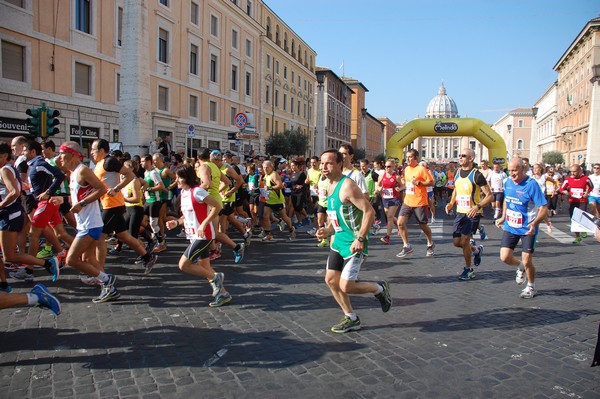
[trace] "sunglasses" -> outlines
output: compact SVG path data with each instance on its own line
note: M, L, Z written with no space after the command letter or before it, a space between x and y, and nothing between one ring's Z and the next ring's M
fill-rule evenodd
M461 154L460 153L459 158L466 158L469 156L465 154Z
M393 168L393 165L387 165L384 167L389 168Z

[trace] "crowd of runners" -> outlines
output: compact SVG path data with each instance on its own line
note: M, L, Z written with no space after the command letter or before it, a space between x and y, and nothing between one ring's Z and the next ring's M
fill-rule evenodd
M80 271L82 284L100 286L95 304L119 299L115 273L105 269L107 256L116 256L126 249L137 254L135 263L143 266L145 275L151 273L160 253L169 250L166 231L176 229L178 237L190 241L179 261L179 270L207 280L212 290L211 307L220 307L233 299L224 286L224 273L215 271L210 263L220 258L223 247L231 249L235 263L241 263L254 234L265 244L278 239L295 240L301 227L316 239L315 247L329 248L325 280L345 316L331 330L340 333L360 329L360 320L352 309L349 294L373 294L387 313L393 303L387 281L372 283L357 280L360 268L368 254L369 241L381 230L381 245L394 245L392 231L396 227L403 246L396 256L404 259L416 250L410 242L407 225L413 216L426 238L425 256L435 256L435 245L429 224L436 223L436 211L454 215L453 243L463 254L465 264L459 279L465 281L475 278L475 268L481 264L485 247L473 239L486 240L486 231L481 221L485 207L490 206L496 226L504 228L499 259L516 268L516 283L528 283L519 296L528 299L535 297L535 268L532 261L540 223L552 234L552 218L565 207L571 216L576 207L600 215L600 165L595 164L589 177L578 164L571 167L568 176L560 166L530 165L527 159L512 158L503 170L501 165L474 164L475 155L471 149L462 149L458 162L441 165L420 161L417 150L408 150L406 159L356 160L350 144L309 159L255 156L242 159L232 153L201 148L196 158L185 158L164 146L152 155L140 156L110 150L107 140L95 140L91 147L90 166L83 164L84 152L76 142L66 142L57 147L52 141L40 143L21 136L0 145L0 239L3 265L0 269L0 308L22 305L40 306L60 315L60 301L40 282L27 294L13 294L4 269L12 279L34 283L36 267L45 269L56 282L64 265ZM523 249L520 260L512 254L520 240ZM240 233L238 243L229 237L232 230ZM585 235L576 233L573 243L578 245Z

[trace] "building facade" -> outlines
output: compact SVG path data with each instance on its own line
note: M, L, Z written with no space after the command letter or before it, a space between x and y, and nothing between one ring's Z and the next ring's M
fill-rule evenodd
M491 128L501 135L506 144L507 150L507 160L515 156L530 158L530 149L533 115L533 110L530 108L518 108L509 112L503 116L492 125Z
M558 73L557 94L557 119L556 146L557 150L566 154L566 165L587 163L600 161L600 97L597 83L600 73L595 71L594 66L600 65L600 18L594 18L587 23L555 65L554 70Z
M366 96L368 89L358 80L347 77L342 77L342 80L352 89L351 94L351 144L354 149L362 148L367 152L367 132L366 127L367 119Z
M533 116L532 125L532 130L530 148L530 163L539 163L543 161L543 156L545 152L555 151L556 147L557 125L557 108L556 104L557 86L557 82L554 82L543 95L534 105L532 109Z

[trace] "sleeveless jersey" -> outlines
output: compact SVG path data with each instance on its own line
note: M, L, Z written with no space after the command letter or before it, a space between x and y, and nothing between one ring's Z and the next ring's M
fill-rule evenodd
M225 163L223 163L220 169L220 172L226 176L226 178L230 181L229 186L225 188L225 191L227 191L232 188L233 188L234 184L232 180L229 176L226 175L226 170L229 165ZM234 192L229 196L225 196L221 193L222 202L227 203L235 202L236 197L236 193Z
M144 179L148 184L148 188L153 188L157 186L162 180L158 171L155 167L149 171L146 171L144 175ZM151 192L146 192L145 194L147 203L154 203L160 201L160 192L156 191Z
M284 204L284 197L281 189L269 189L268 192L268 196L265 203L272 205L277 204ZM272 177L275 172L274 170L270 175L264 177L265 186L268 188L273 186L273 182Z
M116 164L117 160L109 156L106 157L95 165L94 172L99 179L104 183L107 189L115 188L120 182L120 175L119 170L115 170L120 163ZM105 195L100 199L103 209L109 209L124 206L124 201L122 193L119 191L113 196ZM105 169L105 165L110 163L109 170Z
M363 175L365 179L366 184L369 195L371 198L375 197L376 182L373 178L373 172L374 171L370 170L369 171L366 175Z
M593 188L589 195L596 198L600 196L600 175L598 175L592 174L588 176L593 185Z
M2 167L2 169L6 169L10 171L15 177L17 184L17 190L20 194L22 188L20 176L17 170L10 164L7 164ZM5 184L0 175L0 201L5 199L8 195L8 191ZM11 205L20 200L20 196L16 196L18 197L10 203L5 206L7 207Z
M192 240L200 239L198 233L201 223L207 218L210 211L209 207L204 201L205 198L210 195L207 191L199 187L195 187L190 189L181 191L181 210L184 217L184 229L187 239ZM213 224L209 223L204 230L204 239L211 240L215 238L216 234Z
M327 207L327 201L328 195L327 195L330 184L330 180L324 176L323 177L322 175L317 184L318 198L318 204L322 206L322 207L326 209Z
M78 230L87 230L104 226L101 215L100 208L98 201L93 202L88 204L77 213L74 214L76 219ZM71 203L76 204L84 199L95 189L90 185L83 186L78 183L76 178L79 172L79 169L85 165L79 164L75 170L71 172L70 179L70 189Z
M475 184L475 178L474 176L477 169L473 168L465 178L461 177L459 173L455 183L456 199L457 208L456 212L459 213L464 214L468 213L471 208L480 203L480 187ZM482 214L482 209L477 212Z
M327 212L328 218L335 232L335 238L332 242L331 249L339 253L345 260L355 255L350 250L351 245L359 233L362 222L363 212L352 204L345 205L340 201L339 192L347 176L342 176L340 180L337 184L332 194L327 198ZM368 255L368 242L364 242L363 254Z
M134 180L138 178L137 177L121 190L122 194L123 192L124 197L128 197L132 196L134 187ZM141 188L140 187L140 192L139 201L136 203L132 203L125 201L125 206L128 207L138 206L139 207L143 207L143 196Z
M397 185L397 174L395 173L388 177L387 173L384 173L381 183L382 187L381 193L383 199L399 198L399 192L394 189Z
M210 169L211 175L211 181L209 191L208 189L209 194L221 204L222 204L222 199L219 190L221 178L221 172L218 166L212 162L206 162Z
M157 171L159 171L159 175L165 187L168 191L167 192L163 192L161 191L159 196L161 201L167 201L172 199L172 193L170 189L169 191L169 186L171 185L172 181L171 177L164 177L163 178L162 173L166 168L166 166L162 166L164 167Z
M455 187L455 178L456 174L455 170L454 172L449 170L447 175L447 179L446 186L448 189L454 189Z

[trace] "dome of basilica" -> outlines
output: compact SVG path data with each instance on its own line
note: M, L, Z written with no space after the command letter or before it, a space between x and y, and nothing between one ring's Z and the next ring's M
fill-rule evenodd
M438 95L433 98L429 103L426 111L425 118L459 118L458 111L456 104L452 98L446 94L446 90L443 83L442 83L438 91Z

